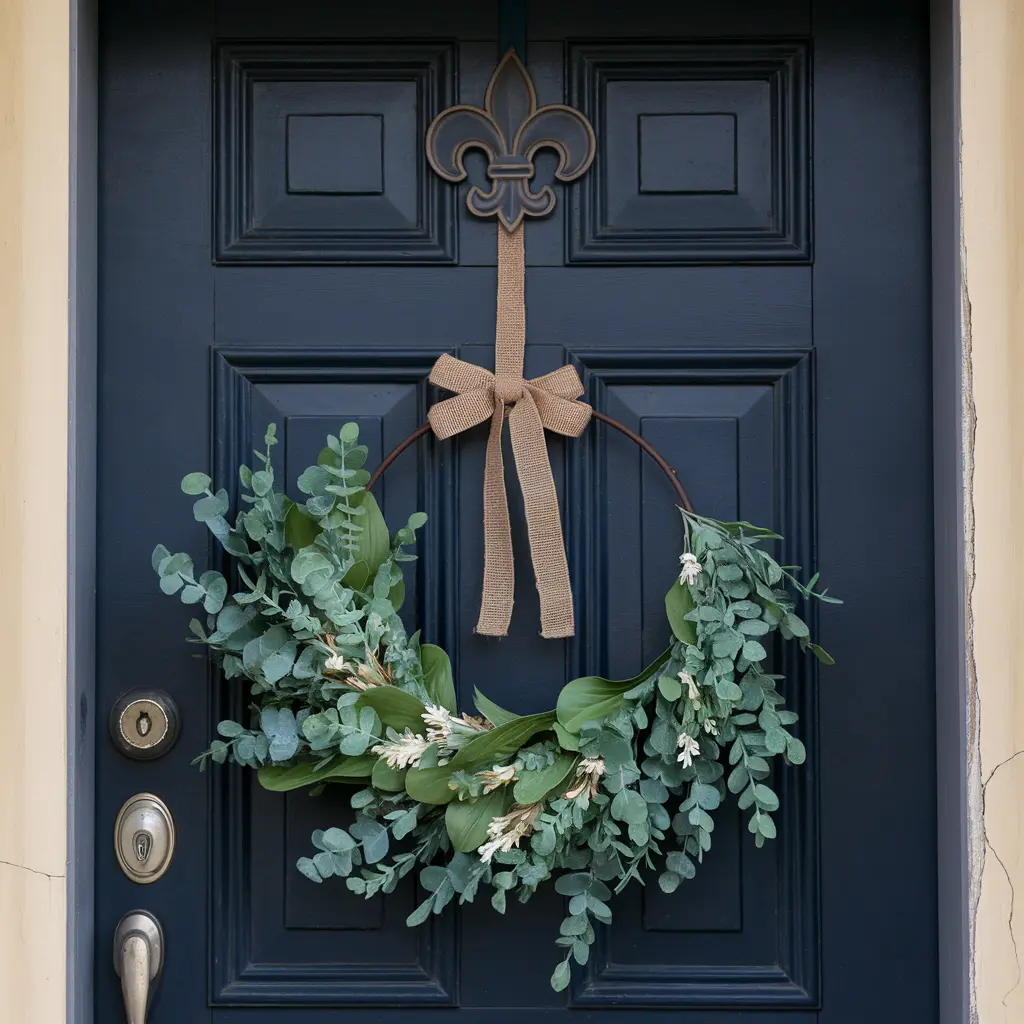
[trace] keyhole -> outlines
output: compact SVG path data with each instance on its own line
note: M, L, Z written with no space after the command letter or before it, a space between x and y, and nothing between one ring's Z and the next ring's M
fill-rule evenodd
M144 711L139 714L136 723L136 730L140 737L146 737L151 730L152 726L152 721L150 715Z
M133 838L134 852L139 862L143 864L147 861L152 849L153 839L152 834L145 830L139 830Z

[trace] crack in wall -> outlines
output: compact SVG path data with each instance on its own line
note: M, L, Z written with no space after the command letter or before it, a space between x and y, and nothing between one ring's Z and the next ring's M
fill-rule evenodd
M0 865L8 866L25 872L52 880L62 880L66 877L63 873L59 874L50 874L30 867L26 865L6 860L0 859Z

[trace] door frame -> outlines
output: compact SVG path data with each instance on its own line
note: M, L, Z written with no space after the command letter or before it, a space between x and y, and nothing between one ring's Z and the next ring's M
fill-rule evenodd
M959 46L960 0L931 0L931 125L934 463L937 714L938 849L939 971L942 1024L961 1024L969 1019L971 946L969 922L968 665L966 629L964 361L961 247ZM68 379L69 421L67 632L67 924L66 1019L69 1024L93 1024L93 958L110 956L104 944L94 949L93 858L95 836L93 759L96 730L95 675L97 302L98 54L98 0L68 0L70 32L69 350Z

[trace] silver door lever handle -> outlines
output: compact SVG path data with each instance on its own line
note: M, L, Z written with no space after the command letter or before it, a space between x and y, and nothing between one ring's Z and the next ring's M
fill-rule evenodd
M157 919L147 911L137 910L125 915L118 924L114 934L113 953L115 971L120 978L127 1024L146 1024L148 1006L162 970L164 955L164 939L162 929Z

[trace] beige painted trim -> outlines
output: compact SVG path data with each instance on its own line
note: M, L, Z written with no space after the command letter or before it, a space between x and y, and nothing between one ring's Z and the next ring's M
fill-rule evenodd
M60 1024L65 1015L66 707L67 502L66 497L68 378L69 7L67 0L0 0L0 582L0 651L4 651L0 681L0 993L0 1020L14 1024Z

